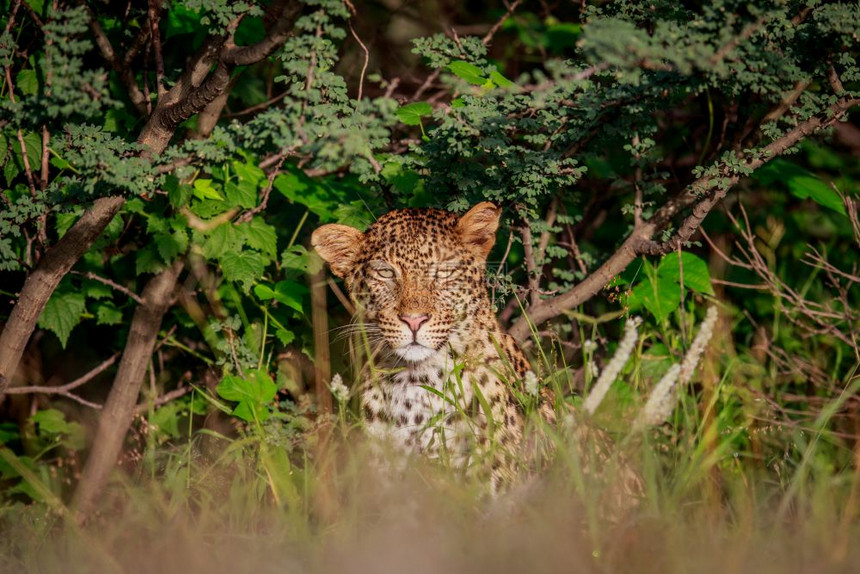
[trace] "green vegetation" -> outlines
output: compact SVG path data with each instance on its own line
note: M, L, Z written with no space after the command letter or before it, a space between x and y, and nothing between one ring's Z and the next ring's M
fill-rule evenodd
M761 571L851 569L860 532L860 249L859 8L856 3L797 0L687 2L619 0L551 5L543 2L363 3L317 0L234 3L192 0L139 4L0 0L0 513L3 568L14 571L307 570L362 569L493 570ZM324 222L363 227L391 208L434 206L460 211L483 199L502 205L505 221L490 259L491 291L501 322L528 350L539 384L558 388L576 428L600 428L613 438L608 461L588 456L603 445L575 438L563 427L546 430L558 453L541 475L504 498L488 501L484 487L441 465L412 460L401 478L367 453L351 386L366 354L349 323L351 305L309 248L310 231ZM609 502L627 468L636 468L646 487L640 504L619 512ZM714 331L704 349L694 342L704 323ZM612 366L620 348L631 356Z

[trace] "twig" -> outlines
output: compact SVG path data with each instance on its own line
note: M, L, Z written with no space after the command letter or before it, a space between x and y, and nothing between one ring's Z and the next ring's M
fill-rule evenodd
M137 304L142 304L143 302L141 297L129 289L118 284L113 281L90 272L71 271L70 273L76 275L105 284L113 289L122 293L134 300Z
M836 95L841 95L845 90L844 86L839 76L834 67L831 63L828 69L828 80L830 84Z
M357 99L359 102L362 98L363 94L363 85L367 68L369 64L369 57L370 57L368 49L358 36L354 29L352 22L349 22L349 28L352 35L360 46L364 53L364 61L360 76Z
M289 94L285 92L273 97L266 101L236 112L232 112L224 114L223 117L228 118L239 117L257 112L266 109L273 104L285 98Z
M533 246L530 226L528 221L524 217L524 224L521 230L522 234L522 238L527 274L530 304L530 307L538 306L540 300L539 279Z
M351 315L355 314L356 310L354 306L346 296L337 284L330 276L327 280L327 284L343 306Z
M150 401L145 401L137 405L134 413L136 417L147 412L151 408L156 408L183 396L195 389L189 386L190 387L180 387L172 391L166 393Z
M268 176L268 181L266 187L262 190L260 202L258 205L242 214L235 222L237 224L248 222L256 215L266 209L267 205L273 185L274 179L281 173L279 169L275 169L270 172Z
M595 295L638 256L644 254L656 255L674 250L690 238L710 211L742 177L739 170L729 171L725 169L718 179L708 176L700 178L687 187L685 192L668 201L654 216L632 232L613 255L594 272L573 288L565 293L543 300L529 308L529 317L520 317L508 332L516 339L523 342L530 332L529 322L539 324L581 304ZM846 98L836 101L824 114L808 118L743 162L745 169L751 171L757 169L813 133L834 123L851 107L860 103L860 98ZM693 213L686 218L673 239L663 243L652 241L652 237L684 209L694 204Z
M558 198L554 197L551 201L545 221L546 229L542 232L538 242L537 259L539 261L543 261L545 254L551 235L551 229L555 222L557 216Z
M147 115L147 99L137 83L131 64L134 58L145 43L149 35L148 27L143 28L121 62L117 56L107 36L104 32L93 11L87 7L90 18L89 24L94 36L96 44L104 58L118 75L126 90L132 103L141 115Z
M47 126L42 126L42 146L40 187L43 190L47 189L49 177L49 151L50 135Z
M501 27L510 17L516 9L522 2L522 0L516 0L511 4L509 5L506 12L493 26L481 40L482 44L486 46L490 43L495 35Z
M164 74L164 64L160 37L159 24L161 8L159 0L148 0L148 11L152 42L152 48L156 66L156 87L159 100L165 95L167 91L163 84Z
M15 387L7 389L7 394L48 394L59 395L71 399L91 408L97 409L101 409L102 405L86 400L71 392L73 390L87 383L113 365L119 357L119 353L116 353L108 359L87 373L71 382L60 386L33 386Z

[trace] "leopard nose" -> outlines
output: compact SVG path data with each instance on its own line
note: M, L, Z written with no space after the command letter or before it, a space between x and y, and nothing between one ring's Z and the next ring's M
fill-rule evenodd
M399 315L399 319L408 325L413 333L417 333L421 325L425 322L429 320L429 316L426 314L402 314L404 315Z

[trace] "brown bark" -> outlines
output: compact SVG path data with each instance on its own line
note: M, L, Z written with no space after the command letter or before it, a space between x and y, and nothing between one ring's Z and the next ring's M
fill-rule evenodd
M98 237L113 218L124 202L121 197L108 197L96 200L93 205L52 248L47 251L37 267L33 270L24 283L18 299L0 336L0 396L2 396L15 373L24 350L36 325L38 319L48 300L61 280Z
M222 94L229 83L231 65L252 64L268 56L285 40L301 10L301 4L290 0L279 0L270 7L273 21L265 38L254 46L236 47L225 37L209 37L197 53L171 90L163 95L137 140L145 149L144 154L151 157L161 154L166 148L180 123L203 109ZM125 202L120 196L97 199L91 208L44 256L25 282L15 306L0 336L0 399L16 370L22 354L36 326L38 318L58 284L101 234ZM94 17L92 27L103 56L116 68L119 59ZM123 61L123 74L143 42L136 40ZM140 109L141 102L135 93L136 83L131 82L127 87L136 106ZM217 62L216 70L211 73L211 66ZM222 57L230 62L230 67L223 62Z
M598 293L639 255L648 254L654 255L674 250L688 240L700 226L711 209L724 198L730 189L739 182L742 175L730 172L721 177L722 185L717 188L715 178L705 176L689 185L683 193L668 202L649 220L638 226L611 257L593 273L569 291L560 295L543 300L529 307L526 314L514 323L509 332L516 340L523 342L530 334L532 325L538 325L580 305ZM860 99L843 98L832 105L825 114L811 117L763 148L761 153L745 161L743 165L750 170L757 169L818 130L833 124L852 106L860 104ZM680 213L689 206L694 206L691 214L685 219L674 238L664 243L653 241L653 237Z
M169 308L172 295L183 264L178 261L148 281L142 293L143 304L136 309L120 364L110 393L99 420L98 430L74 497L74 506L80 519L85 519L92 511L100 494L107 482L111 471L115 467L127 431L135 414L139 394L164 316Z
M311 288L310 288L315 358L314 362L315 382L315 391L319 415L327 415L333 412L332 396L329 387L331 376L330 351L328 332L328 321L326 297L327 293L326 288L325 271L321 270L311 276Z

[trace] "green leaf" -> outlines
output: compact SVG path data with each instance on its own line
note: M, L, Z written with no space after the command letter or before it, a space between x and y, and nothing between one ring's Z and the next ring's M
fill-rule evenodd
M270 258L274 258L277 253L277 234L275 228L267 223L261 218L255 217L250 222L238 225L236 229L244 236L245 244L262 252Z
M489 76L490 80L496 85L503 88L512 88L517 87L517 84L508 79L496 70L494 69Z
M665 320L681 303L680 286L671 278L658 276L656 283L651 280L647 279L635 287L630 296L631 307L642 304L659 322Z
M15 86L16 90L20 91L23 95L33 96L38 94L39 86L38 77L35 70L23 70L16 76Z
M193 188L189 185L180 183L179 179L172 175L168 175L165 180L164 188L168 193L168 198L171 205L175 210L186 205L191 198L193 193Z
M257 205L258 188L256 184L245 181L238 184L229 182L225 185L224 190L227 202L234 206L246 208L253 208Z
M281 328L276 328L275 334L281 344L285 346L290 344L291 342L295 340L295 334L291 331Z
M313 274L319 271L322 267L323 263L320 257L314 253L309 253L303 245L295 245L288 250L285 250L282 254L282 269L289 271L296 275L307 273Z
M85 297L83 293L61 292L55 291L47 303L38 320L39 327L52 331L59 339L63 348L65 348L71 331L80 321L85 311Z
M197 179L194 183L194 196L200 199L224 200L224 199L213 185L211 179Z
M483 85L487 80L487 78L479 67L464 61L454 61L449 64L448 68L453 74L471 84L478 85Z
M97 306L96 312L97 324L100 325L119 325L122 321L122 312L111 303L102 303Z
M164 263L155 246L151 244L137 251L135 265L137 275L147 273L155 273L164 269Z
M242 240L239 233L231 222L227 222L215 228L204 241L203 248L204 256L208 259L215 259L227 252L241 248Z
M754 177L765 185L771 185L775 183L782 183L788 188L789 192L801 199L809 198L821 205L846 216L845 207L839 194L823 180L813 173L785 159L778 158L773 160L755 172Z
M302 296L307 294L308 290L304 285L293 281L281 281L273 286L262 284L256 285L254 288L255 295L262 300L275 300L295 310L301 314L305 314L302 305Z
M235 282L241 282L243 289L247 292L253 284L262 276L265 265L264 260L262 255L256 252L250 251L231 252L223 253L219 260L224 276L228 281Z
M245 421L263 420L268 419L269 413L266 407L275 397L277 393L277 387L266 372L259 370L252 370L247 372L245 377L226 375L217 386L216 391L221 398L239 403L232 413Z
M88 279L83 279L81 286L81 291L85 294L86 298L98 300L112 297L113 291L111 287L99 281Z
M658 277L671 279L677 283L681 284L681 271L683 271L683 283L684 287L696 292L710 295L714 294L708 267L704 260L691 253L683 252L679 261L678 252L673 252L663 257L658 267Z
M54 409L45 409L36 412L31 418L32 422L38 425L39 435L56 436L56 440L62 440L63 444L74 450L80 450L84 448L85 444L85 431L83 426L76 422L66 421L64 412Z
M416 102L400 107L396 112L397 117L406 125L421 125L421 118L432 114L432 107L427 102Z
M242 163L234 161L232 164L234 170L240 182L250 184L256 186L265 179L265 172L257 166L252 164Z
M157 234L154 238L154 242L160 255L164 262L170 262L178 255L186 250L188 245L188 235L183 231L175 231L170 234L163 233Z

